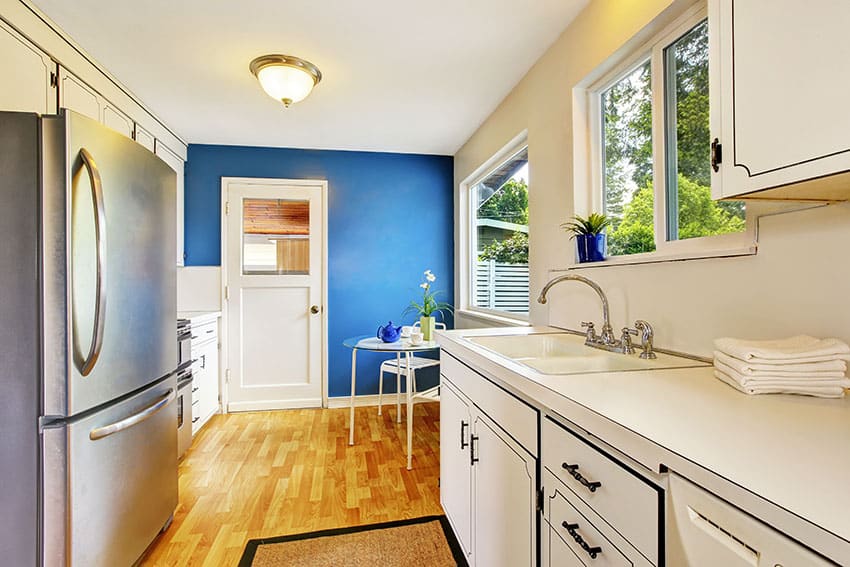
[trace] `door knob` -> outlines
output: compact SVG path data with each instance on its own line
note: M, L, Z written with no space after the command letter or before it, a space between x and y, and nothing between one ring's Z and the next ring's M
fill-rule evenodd
M320 308L316 305L312 305L310 308L310 312L313 314L318 314L320 310Z

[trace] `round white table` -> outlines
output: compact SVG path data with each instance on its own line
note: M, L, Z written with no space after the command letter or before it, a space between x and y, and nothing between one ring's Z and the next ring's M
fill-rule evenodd
M436 341L429 341L413 346L407 338L402 338L392 343L386 343L374 336L364 335L345 339L343 345L352 349L351 372L350 421L349 445L354 445L355 390L356 382L356 356L358 350L366 350L374 352L380 352L395 353L397 358L397 378L400 383L401 367L401 354L405 356L407 375L406 399L407 409L407 438L408 442L407 467L410 471L412 462L411 448L412 442L412 427L413 395L410 376L410 361L413 353L436 350L440 348Z

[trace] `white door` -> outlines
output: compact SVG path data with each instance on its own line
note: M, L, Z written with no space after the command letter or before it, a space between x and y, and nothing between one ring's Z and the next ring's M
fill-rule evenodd
M325 182L282 184L273 180L266 182L257 180L249 182L226 181L226 289L228 370L228 411L241 411L298 407L318 407L322 406L323 364L323 336L324 234Z

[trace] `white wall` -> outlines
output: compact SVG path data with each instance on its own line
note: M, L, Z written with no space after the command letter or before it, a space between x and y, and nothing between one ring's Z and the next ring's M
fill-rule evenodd
M695 260L655 264L588 268L576 271L598 281L608 294L615 331L641 317L656 326L656 345L708 356L713 338L721 336L769 338L801 333L850 339L850 265L847 248L850 243L850 203L762 218L757 256ZM689 6L688 2L665 0L593 0L458 152L455 157L455 181L457 185L522 130L528 129L530 192L530 277L532 300L554 271L569 266L573 253L572 243L559 227L574 211L574 190L583 195L587 188L574 186L572 107L572 88L629 44L640 42ZM599 328L601 316L596 295L574 283L564 283L553 289L548 305L531 304L531 323L577 328L580 320L595 320Z
M198 266L177 268L177 312L198 311L221 311L221 268L217 266Z

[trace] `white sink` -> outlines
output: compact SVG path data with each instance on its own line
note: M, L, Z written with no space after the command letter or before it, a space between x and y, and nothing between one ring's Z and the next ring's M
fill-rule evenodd
M544 334L480 336L468 336L464 339L502 356L527 366L543 374L580 374L600 372L614 372L708 366L709 363L689 358L659 353L656 359L640 359L638 354L628 355L610 352L586 346L584 337L568 333L548 333Z

